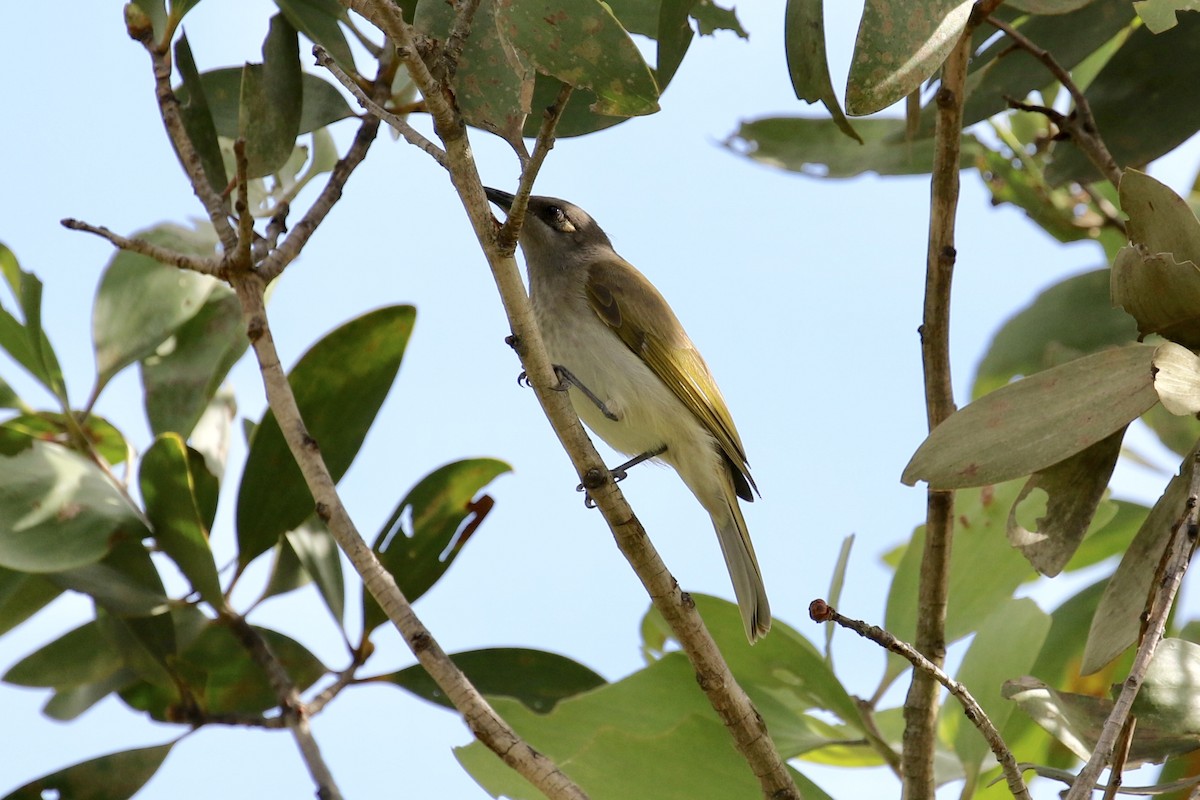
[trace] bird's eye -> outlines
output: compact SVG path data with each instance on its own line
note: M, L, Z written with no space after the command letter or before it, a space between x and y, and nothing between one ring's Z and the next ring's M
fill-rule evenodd
M555 206L550 206L547 211L548 222L552 227L561 232L571 232L575 231L575 227L571 222L562 208Z

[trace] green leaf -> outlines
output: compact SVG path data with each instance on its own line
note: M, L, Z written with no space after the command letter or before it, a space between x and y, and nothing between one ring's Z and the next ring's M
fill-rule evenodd
M278 706L279 701L263 670L250 656L228 627L215 622L208 625L199 636L180 656L186 664L201 671L203 677L201 703L211 713L261 713ZM279 632L255 626L256 630L282 665L299 691L304 691L329 671L313 654L293 639Z
M142 382L144 386L146 413L154 434L174 432L186 437L192 432L231 368L248 347L239 303L235 295L223 287L216 287L195 315L181 324L158 350L141 361Z
M523 52L539 71L574 87L588 89L597 96L591 108L595 113L624 117L654 113L658 110L659 89L650 70L634 43L606 5L596 0L496 0L496 21L516 49Z
M21 270L15 255L7 246L0 244L0 268L22 312L25 323L21 323L7 310L0 308L0 346L57 398L64 407L68 405L66 389L57 358L42 328L41 321L42 283L31 273Z
M797 98L811 104L818 101L823 103L837 127L847 136L863 143L862 139L847 119L833 88L829 71L826 47L823 8L824 0L787 0L784 25L785 49L791 81Z
M189 138L200 159L204 173L213 191L223 194L229 182L215 126L186 35L182 35L175 45L175 59L184 86L187 90L186 97L179 105L180 115Z
M1144 26L1136 28L1087 88L1085 94L1105 143L1119 165L1143 165L1176 148L1200 128L1200 104L1193 103L1195 86L1200 85L1200 14L1184 14L1175 28L1157 35ZM1054 184L1069 181L1092 182L1100 179L1100 173L1073 143L1066 141L1056 144L1047 176ZM1170 58L1171 69L1162 69L1163 58ZM1146 125L1144 120L1155 120L1155 125Z
M1183 514L1196 448L1182 460L1179 474L1173 477L1144 521L1117 568L1108 582L1092 622L1080 670L1081 674L1087 675L1099 670L1137 640L1141 630L1141 618L1149 590L1173 530Z
M559 139L583 135L614 126L628 120L628 116L612 116L599 113L593 110L598 101L594 93L585 89L576 89L570 97L560 119L556 132ZM535 79L531 107L536 110L548 108L556 102L562 83L554 77L538 74ZM531 138L537 135L542 121L539 114L531 114L526 118L523 136Z
M1143 336L1154 333L1189 347L1200 347L1200 318L1196 304L1200 299L1200 267L1190 261L1179 262L1169 253L1150 255L1139 247L1131 246L1122 249L1117 255L1112 268L1112 301L1136 320L1139 334Z
M1175 27L1177 23L1177 13L1181 11L1200 11L1200 0L1135 0L1133 7L1138 15L1152 32L1157 34Z
M689 20L689 13L696 4L694 0L664 0L660 3L657 22L653 36L657 41L656 65L654 75L661 94L675 75L690 46L694 35ZM639 32L630 27L622 10L614 7L614 11L629 32ZM643 7L652 5L634 2L633 7Z
M901 480L910 486L923 479L933 488L947 489L996 483L1036 472L1064 460L1121 429L1157 402L1151 367L1154 346L1132 345L1085 356L1000 388L952 414L930 434L906 466Z
M1007 527L1008 539L1042 575L1054 577L1066 566L1087 533L1106 490L1121 449L1125 428L1121 429L1065 460L1033 474L1023 488L1010 512Z
M1129 501L1106 499L1101 502L1091 528L1065 568L1069 572L1079 570L1125 552L1129 546L1149 511L1147 507Z
M1188 261L1200 265L1200 222L1187 202L1166 185L1143 172L1129 168L1123 174L1119 194L1122 208L1129 217L1128 232L1130 241L1145 248L1151 254L1171 253L1180 262Z
M13 456L0 457L0 566L27 572L53 572L94 563L103 558L117 537L126 536L137 538L147 535L136 511L105 475L90 461L60 446L34 441L30 447Z
M476 12L471 34L464 45L454 77L455 96L466 123L497 134L509 141L519 140L526 117L530 111L530 95L533 79L533 69L527 58L515 48L497 25L496 7L492 0L482 0ZM443 41L447 38L457 15L455 7L440 0L423 0L416 8L415 27L425 35ZM540 127L540 113L533 122Z
M871 114L884 109L915 91L940 67L962 34L973 4L972 0L935 0L928 2L897 0L867 0L860 25L850 69L846 94L847 112L855 116Z
M46 606L61 594L61 590L42 575L20 572L0 567L0 636L8 632Z
M114 256L101 279L93 309L92 327L98 375L94 394L98 394L113 376L133 362L149 355L181 325L196 314L218 283L214 278L160 263L149 257L127 251L120 251ZM165 224L135 234L136 238L188 255L211 256L215 254L216 240L208 226L192 229Z
M284 164L291 155L300 131L300 116L302 108L302 83L297 33L283 15L272 16L268 34L263 45L263 64L245 64L240 86L238 135L246 140L246 154L248 165L248 177L255 178L271 174Z
M1110 273L1108 269L1099 269L1068 278L1043 291L1032 303L1009 319L996 334L977 370L971 396L976 399L1007 384L1014 377L1031 375L1047 368L1060 365L1097 350L1133 342L1137 334L1135 323L1129 315L1112 307L1109 299Z
M844 538L831 578L827 599L828 604L835 608L839 607L841 595L843 588L850 554L855 538L854 533ZM825 625L825 641L826 661L831 663L832 656L831 645L834 634L838 626L834 625Z
M1193 417L1200 412L1200 360L1192 351L1171 342L1163 342L1156 351L1153 363L1155 371L1154 384L1161 403L1172 414Z
M727 9L710 0L697 0L691 9L691 15L696 21L701 35L709 36L714 34L717 30L728 30L743 39L748 39L749 35L739 22L734 9Z
M158 437L144 455L139 470L139 485L157 544L175 563L190 582L194 591L215 608L223 608L224 601L215 563L208 539L209 531L199 509L186 444L177 434L165 434Z
M333 478L338 481L350 465L395 378L416 317L412 306L390 306L365 314L330 333L303 356L288 377L309 436L317 442ZM246 460L238 496L237 529L241 567L272 547L281 534L298 526L313 510L313 500L272 413L268 411L255 432Z
M276 4L289 23L312 42L320 45L345 69L353 71L355 64L352 53L339 23L347 20L348 16L344 7L334 0L275 0Z
M777 117L745 121L724 142L725 146L762 164L815 177L842 178L873 172L883 175L905 175L929 173L933 159L933 141L929 139L908 142L904 140L904 121L897 119L863 119L855 123L862 145L848 138L833 120L796 117ZM960 167L971 168L980 145L969 135L963 137Z
M63 689L71 688L105 679L123 666L121 655L108 639L99 625L93 620L66 633L17 662L2 676L5 682L21 686Z
M239 114L243 68L223 68L202 73L199 77L219 136L232 140L239 136ZM301 79L302 95L302 109L297 136L317 130L339 120L353 116L353 112L337 89L325 80L308 73L302 73ZM186 87L177 87L176 92L182 102L187 100Z
M1200 645L1177 638L1164 638L1159 644L1147 670L1141 690L1134 701L1132 712L1138 717L1139 724L1144 720L1163 730L1191 733L1196 739L1196 746L1200 748Z
M2 800L45 800L50 797L70 798L70 800L122 800L133 797L161 766L174 744L174 743L113 753L83 762L34 780L6 795Z
M106 697L135 681L137 677L136 671L122 667L98 681L69 688L56 690L43 708L43 714L51 719L62 722L67 722L75 719Z
M479 493L485 486L501 474L511 471L509 464L493 459L470 459L445 465L426 476L404 497L376 537L372 546L382 566L392 574L401 590L410 602L415 602L444 574L494 505L491 496ZM364 631L368 632L386 621L387 617L370 593L363 592Z
M965 655L956 677L959 682L968 687L996 728L1002 730L1014 709L1013 705L1001 696L1000 690L1005 681L1025 674L1032 666L1051 626L1050 617L1040 610L1031 599L1010 600L994 609L981 626ZM943 707L939 717L939 725L944 737L952 741L966 773L967 786L974 784L990 751L987 743L973 724L967 720L957 702L950 700Z
M73 418L61 413L45 412L17 415L0 425L0 451L12 454L28 446L31 440L60 443L74 443L79 435L83 436L87 449L104 459L110 466L124 462L128 455L128 446L122 434L104 418L92 414L84 419ZM77 443L76 448L82 449Z
M513 697L535 713L548 713L563 699L589 691L607 683L601 676L581 664L558 654L523 648L494 648L450 654L451 660L481 692L489 696ZM422 666L414 666L377 678L393 683L426 700L452 709L453 705Z

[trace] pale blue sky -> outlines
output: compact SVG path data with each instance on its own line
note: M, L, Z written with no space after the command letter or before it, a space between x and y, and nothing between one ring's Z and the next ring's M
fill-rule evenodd
M796 101L787 78L778 4L746 4L738 10L750 43L727 34L697 42L664 97L662 113L556 146L541 175L538 192L571 199L592 213L624 254L661 288L712 367L735 416L763 497L745 510L776 616L821 641L824 633L807 621L808 602L825 594L842 538L858 534L841 606L850 615L881 621L888 576L878 557L907 538L924 513L924 490L901 486L898 475L925 432L918 345L929 185L925 177L821 182L756 166L718 145L744 117L817 112ZM489 487L497 506L448 575L416 607L447 651L512 644L560 651L615 680L640 667L638 624L649 603L597 513L584 509L571 471L531 393L514 381L520 365L503 341L508 330L492 281L449 183L428 157L383 135L348 187L344 200L275 289L270 312L286 364L338 323L384 303L407 302L418 306L417 326L396 384L342 489L361 530L373 533L413 482L445 462L471 456L498 456L516 469ZM111 248L94 237L65 231L57 221L70 215L126 233L163 221L200 216L157 119L148 58L124 33L120 3L72 3L69 22L49 26L40 4L13 4L0 31L10 69L2 87L9 113L1 156L0 237L45 284L46 323L76 401L83 402L91 383L90 302ZM315 721L314 729L346 797L484 797L449 752L470 737L457 717L381 686L348 691ZM976 173L964 172L952 345L956 390L963 403L975 364L1000 323L1048 284L1103 262L1095 245L1059 246L1010 207L992 208ZM289 736L215 728L201 731L177 747L140 799L303 797L313 793ZM0 685L0 792L65 765L113 750L167 741L178 729L152 725L110 699L65 727L39 716L47 694ZM622 487L684 589L733 597L709 520L670 470L640 467ZM201 70L256 59L272 3L205 0L187 19L186 29ZM314 594L304 592L267 604L254 620L288 631L337 669L346 663L339 639ZM85 618L87 602L67 596L0 640L0 671ZM142 447L148 442L136 371L125 372L96 407ZM884 660L873 646L842 636L835 642L844 679L854 694L872 692ZM485 181L510 190L518 167L505 146L479 133L473 139ZM889 777L804 769L843 798L897 790ZM861 3L829 11L836 85L842 85ZM257 420L263 404L256 371L245 359L232 374L242 414ZM1155 171L1179 190L1195 175L1200 150L1194 142ZM1126 495L1149 501L1162 480L1138 468L1121 468L1117 482ZM395 633L383 631L373 672L412 663ZM232 490L224 495L213 546L230 555ZM0 372L36 404L47 404L2 356ZM1176 461L1142 436L1138 445L1173 470ZM345 121L333 129L343 150L354 125ZM1077 579L1038 596L1061 597L1081 585Z

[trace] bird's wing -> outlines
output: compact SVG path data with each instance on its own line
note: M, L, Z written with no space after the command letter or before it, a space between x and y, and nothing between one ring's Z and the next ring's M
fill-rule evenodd
M664 298L637 269L618 257L595 261L589 268L585 285L588 302L593 310L684 404L717 440L732 470L739 496L751 501L754 483L750 475L743 446L727 406L708 367L684 331ZM669 320L675 323L665 337L650 332L649 319Z

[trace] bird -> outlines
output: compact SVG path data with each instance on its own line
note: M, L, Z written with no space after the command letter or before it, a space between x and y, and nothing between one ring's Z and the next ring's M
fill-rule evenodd
M671 466L711 517L732 582L747 638L752 645L770 630L771 614L762 575L738 500L752 501L758 490L750 474L743 444L712 373L663 296L639 270L615 252L608 236L588 213L572 203L554 197L530 196L518 241L525 258L532 309L551 362L568 389L572 405L582 422L615 450L635 457L612 472L618 479L630 465L650 458ZM508 213L515 196L495 188L485 188L487 198Z

